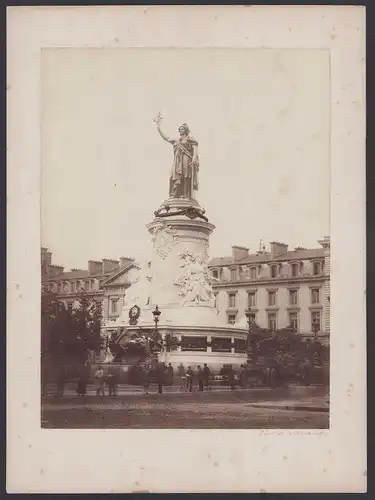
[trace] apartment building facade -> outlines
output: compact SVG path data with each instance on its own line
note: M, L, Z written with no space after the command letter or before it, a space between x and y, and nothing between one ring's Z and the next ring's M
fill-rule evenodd
M275 330L292 326L294 330L304 335L317 335L321 337L328 337L330 328L330 237L319 240L320 248L308 249L298 247L290 251L287 245L277 242L270 243L270 251L261 250L252 256L247 248L236 246L232 247L232 257L213 258L209 264L215 298L215 305L223 322L245 327L247 320L244 312L250 307L252 318L260 327Z

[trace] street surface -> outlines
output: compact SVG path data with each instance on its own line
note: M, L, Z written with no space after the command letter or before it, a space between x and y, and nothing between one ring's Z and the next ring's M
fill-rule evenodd
M45 398L42 402L42 428L97 428L190 429L324 429L329 427L328 397L324 388L296 388L272 389L263 388L243 390L182 393L171 390L161 395L125 392L116 397L102 396L85 396L80 398L68 395L62 398Z

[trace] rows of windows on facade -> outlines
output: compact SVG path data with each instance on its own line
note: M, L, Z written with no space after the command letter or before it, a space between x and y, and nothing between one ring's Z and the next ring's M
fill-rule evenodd
M300 309L299 304L298 289L285 289L287 296L287 306L290 310L288 313L288 325L296 331L299 331L299 311L293 311L293 308ZM278 326L277 323L278 295L278 290L270 290L265 292L267 293L267 308L271 310L267 315L268 320L267 325L270 330L276 330ZM237 292L228 292L228 314L227 316L229 324L235 324L237 320L237 313L230 310L236 310L237 306L236 302ZM321 306L321 292L320 288L310 288L310 306ZM319 332L321 327L321 312L317 311L311 310L311 321L312 329L316 328ZM258 291L247 291L247 308L257 308L257 297ZM257 321L257 312L251 312L249 316L250 321L256 323ZM271 311L273 307L276 311Z
M293 326L294 330L299 330L299 321L302 310L309 309L311 327L320 330L322 320L323 308L329 308L330 250L330 237L318 241L320 247L309 249L300 246L290 250L287 245L277 242L270 243L268 251L263 244L256 253L251 253L247 247L232 246L232 256L211 258L209 267L215 299L215 306L226 313L228 323L234 324L248 307L253 308L251 319L256 322L262 318L263 326L273 330L279 328L279 318L283 317L283 323ZM42 280L44 289L62 295L68 305L74 300L74 296L84 291L94 296L98 301L102 301L108 316L115 316L120 313L121 305L127 285L124 276L134 263L134 258L124 257L117 260L104 259L100 261L90 260L86 269L73 269L65 272L63 267L52 264L52 253L46 248L41 248Z

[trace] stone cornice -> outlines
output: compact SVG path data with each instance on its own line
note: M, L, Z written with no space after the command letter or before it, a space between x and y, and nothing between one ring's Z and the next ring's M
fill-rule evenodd
M82 295L82 293L72 292L63 292L59 293L55 292L51 292L56 294L59 298L64 298L73 300L75 299L79 299ZM103 290L96 290L94 291L85 291L86 295L98 297L99 296L103 296Z
M234 288L254 286L265 285L287 285L291 286L296 285L302 283L311 283L314 287L313 283L329 281L330 277L326 275L321 275L319 276L307 276L295 278L292 279L288 277L284 278L269 278L253 280L224 281L216 282L211 282L211 284L214 289L223 288Z
M196 326L158 325L158 331L163 334L166 333L171 333L174 335L172 336L189 334L191 336L199 336L203 332L207 333L207 335L216 336L224 336L231 337L229 336L239 335L239 338L243 338L247 336L248 332L248 327L244 328L232 327L231 325L215 326L210 327L208 326L200 326L198 329ZM139 333L143 330L154 330L154 325L134 326L126 325L125 327L117 325L118 324L108 324L102 327L103 330L112 330L120 328L126 328L127 331L133 333Z

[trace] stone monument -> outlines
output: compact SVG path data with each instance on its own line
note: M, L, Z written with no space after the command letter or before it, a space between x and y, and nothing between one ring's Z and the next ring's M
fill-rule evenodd
M215 299L207 266L209 258L209 238L215 227L208 219L197 199L199 163L198 142L191 136L188 125L184 124L179 127L179 138L169 138L161 128L162 118L160 113L154 121L160 136L172 146L173 160L169 181L169 196L154 213L154 218L147 226L153 246L152 260L146 264L138 265L130 278L131 285L127 290L123 309L118 319L108 324L105 328L117 328L121 327L134 332L148 330L154 327L153 310L157 304L161 312L158 329L162 336L169 334L179 341L184 337L205 337L209 347L212 337L232 339L231 353L219 353L215 356L210 346L205 352L190 352L179 347L174 351L161 353L161 358L173 364L186 363L194 365L216 359L214 364L226 363L239 364L247 361L245 352L236 353L234 347L235 339L245 340L248 330L221 323L215 305ZM131 321L131 311L135 306L141 311L137 322Z

